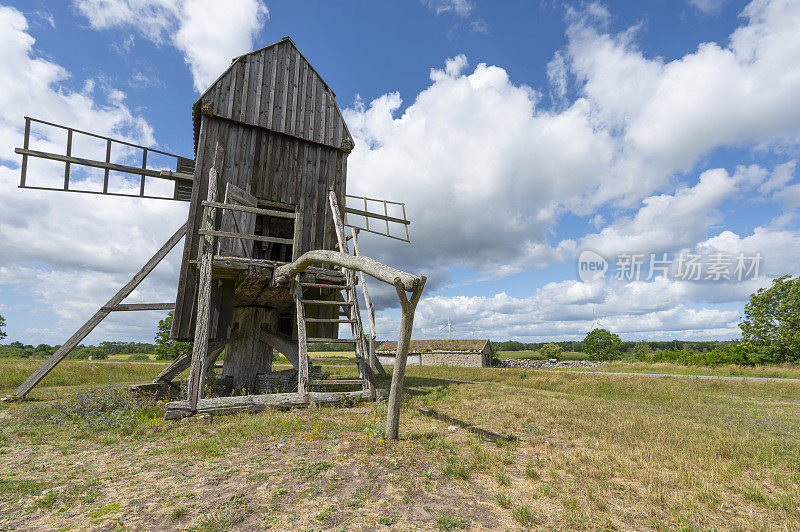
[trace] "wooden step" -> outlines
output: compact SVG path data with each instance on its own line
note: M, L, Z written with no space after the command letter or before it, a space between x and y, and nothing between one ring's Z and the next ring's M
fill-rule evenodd
M315 300L300 300L303 304L326 305L349 306L353 306L352 302L341 301Z
M319 318L305 318L305 321L308 323L355 323L358 321L357 320L351 319L341 319Z
M343 290L347 288L347 284L335 284L313 283L307 283L301 282L301 286L304 288L323 288L330 289Z
M323 365L326 363L330 363L332 362L337 364L342 363L353 363L357 365L363 364L365 362L360 358L337 358L333 357L325 358L313 358L309 357L309 362L313 364L315 363L318 364Z
M329 385L363 385L363 380L359 379L310 379L310 386Z
M353 339L335 338L306 338L306 342L325 343L357 343L357 340Z

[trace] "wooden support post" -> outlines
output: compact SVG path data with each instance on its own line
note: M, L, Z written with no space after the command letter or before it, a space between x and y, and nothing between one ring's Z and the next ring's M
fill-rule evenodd
M297 345L289 339L278 335L278 334L271 331L265 330L262 327L262 332L265 342L285 356L295 369L299 369L299 350Z
M190 408L195 411L198 399L202 397L205 380L206 369L205 365L209 347L212 268L214 249L214 237L209 235L205 235L200 239L199 254L200 267L199 278L197 315L190 372L188 386L188 396ZM218 201L217 194L219 174L217 168L221 169L224 156L224 149L217 143L215 149L212 165L209 174L207 201L212 202ZM204 208L202 228L206 230L213 230L216 211L216 207L208 206Z
M32 374L15 390L13 394L5 399L10 400L21 399L34 387L89 334L111 311L110 309L118 306L144 279L163 259L186 233L187 224L184 224L151 258L140 271L91 318Z
M305 319L305 314L302 301L303 297L299 279L294 282L294 293L297 313L296 315L298 331L298 380L297 391L300 396L304 396L308 391L308 368L307 339Z
M395 364L393 370L388 404L386 426L386 438L395 440L399 439L399 424L400 410L403 391L403 384L413 325L415 310L426 281L425 276L421 276L421 284L413 291L411 299L407 298L403 284L399 278L395 280L395 287L400 301L402 314Z
M374 305L371 303L367 285L366 276L363 272L359 272L361 285L366 307L369 325L369 363L373 371L376 371L384 376L385 371L382 365L378 360L375 354L375 348L376 334ZM355 256L360 256L357 237L359 232L359 229L352 228L352 233L353 247Z
M247 393L253 393L256 374L267 372L271 366L271 358L272 348L266 341L261 327L270 328L277 320L277 312L273 309L258 307L241 307L234 310L234 321L239 324L237 338L230 342L224 361L222 373L223 377L232 377L233 388L237 394L243 389Z

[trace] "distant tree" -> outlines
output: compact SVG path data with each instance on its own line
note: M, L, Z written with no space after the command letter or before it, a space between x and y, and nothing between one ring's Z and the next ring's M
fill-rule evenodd
M189 352L192 348L192 343L188 342L178 342L170 338L170 333L172 326L174 312L170 311L167 317L159 321L157 332L155 336L155 353L157 359L173 360L183 353Z
M604 329L594 329L588 333L582 343L583 351L593 360L612 360L620 358L622 351L622 342L619 336Z
M526 344L516 341L506 341L504 342L500 342L500 346L501 350L506 351L520 351L526 349Z
M757 353L760 363L775 363L800 361L800 276L793 279L788 275L773 280L772 286L766 289L762 288L752 295L745 308L745 318L740 325L743 341Z
M7 335L4 331L3 329L4 329L6 325L5 319L1 314L0 316L0 340L4 339Z
M559 357L563 350L561 346L554 343L549 343L544 345L539 349L539 353L543 358L554 359L559 358Z
M633 347L632 351L635 357L640 360L644 359L650 351L649 345L647 341L641 340L643 341L636 342Z
M87 359L97 360L106 359L108 355L106 351L100 347L80 345L69 354L67 358L69 359L82 360L89 360Z

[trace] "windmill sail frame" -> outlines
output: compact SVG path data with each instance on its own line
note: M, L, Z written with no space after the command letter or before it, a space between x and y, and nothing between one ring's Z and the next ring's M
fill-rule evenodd
M358 217L363 217L364 225L359 225L349 217L346 218L344 225L353 229L367 232L405 242L410 242L410 236L408 227L411 224L406 215L405 204L400 202L346 194L345 197L348 200L356 200L363 201L363 210L345 206L344 210L346 214ZM399 206L402 210L402 218L389 216L388 207L390 204ZM400 224L405 233L405 237L391 234L391 228L390 224ZM369 210L368 202L373 202L383 204L383 214ZM380 229L370 225L370 218L382 222ZM385 233L382 226L385 222Z
M24 133L23 148L16 148L15 153L22 155L21 175L19 188L130 197L182 201L190 201L194 167L194 160L160 150L54 123L26 116ZM36 186L28 184L27 179L28 157L33 157L65 163L63 186L59 188L50 186ZM61 154L34 150L30 150L31 128L32 123L67 131L67 137L65 153ZM70 188L71 165L87 166L104 170L102 191ZM105 161L75 157L72 153L73 138L76 134L103 140L107 143ZM110 175L111 171L137 175L140 176L139 194L109 191ZM111 162L112 147L116 144L125 146L141 151L141 167L118 164ZM164 179L176 182L172 197L146 194L146 178ZM147 167L148 154L154 154L175 159L175 170L158 170Z

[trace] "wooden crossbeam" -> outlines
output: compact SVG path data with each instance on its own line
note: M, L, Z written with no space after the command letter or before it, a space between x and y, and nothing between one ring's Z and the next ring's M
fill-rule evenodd
M199 235L209 236L224 237L242 239L273 243L292 245L294 241L291 239L248 234L223 231L208 229L203 229L199 230Z
M150 259L134 277L104 305L33 373L5 400L14 400L23 398L34 387L60 362L111 312L110 308L117 307L146 277L163 259L184 236L188 225L184 224L170 238Z
M348 207L345 207L344 211L349 214L373 218L394 223L397 223L405 225L410 225L411 222L408 220L380 214Z
M296 213L293 212L279 211L269 209L265 209L243 205L239 205L228 203L213 201L203 201L202 205L206 207L214 207L227 210L231 210L251 213L259 215L263 215L292 219L296 219Z
M264 336L265 342L284 355L295 368L299 370L299 350L298 345L291 340L262 329L262 333Z
M113 307L101 307L101 310L116 311L138 311L161 310L173 310L175 306L174 303L138 303L136 304L120 304Z
M118 164L82 158L20 148L15 148L15 153L25 156L30 156L62 162L69 164L76 164L126 173L130 173L144 176L179 181L187 181L191 182L193 178L190 174L175 172L165 172L144 168Z

